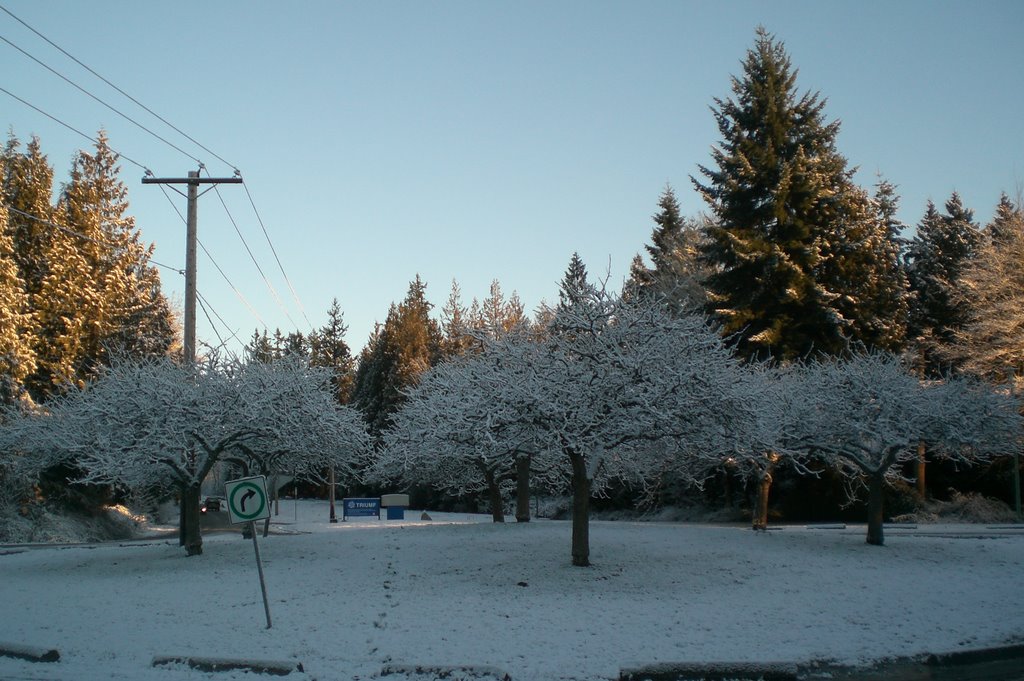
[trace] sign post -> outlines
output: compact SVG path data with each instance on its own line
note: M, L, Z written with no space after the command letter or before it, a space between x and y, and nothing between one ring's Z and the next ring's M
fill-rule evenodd
M255 520L270 519L270 505L264 476L254 476L226 482L225 484L229 516L232 524L248 523L252 538L266 617L267 629L271 628L271 619L269 604L256 533Z

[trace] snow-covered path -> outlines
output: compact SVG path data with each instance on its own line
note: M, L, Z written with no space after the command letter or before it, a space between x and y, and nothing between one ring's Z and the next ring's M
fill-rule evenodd
M591 531L593 568L569 566L569 523L555 521L494 525L481 516L434 514L433 522L360 520L329 525L325 502L282 503L282 534L260 539L274 628L266 629L252 545L235 534L208 535L203 557L187 558L175 541L157 540L130 544L0 551L0 583L4 613L0 621L0 641L60 649L62 661L43 665L0 657L0 679L259 679L239 672L211 674L180 668L150 667L154 656L238 657L302 662L306 671L287 678L373 679L385 665L491 665L517 680L614 679L621 668L662 661L743 661L828 659L856 663L884 657L994 645L1024 638L1024 591L1018 587L1024 564L1024 534L966 526L922 526L920 531L890 531L884 548L866 546L863 526L833 531L792 527L757 535L744 527L634 522L594 522Z

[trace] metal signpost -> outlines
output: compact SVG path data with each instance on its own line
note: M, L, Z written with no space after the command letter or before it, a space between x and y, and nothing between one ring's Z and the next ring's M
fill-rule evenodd
M267 629L271 628L271 618L263 570L259 551L255 521L270 518L270 505L264 476L254 476L225 482L225 487L230 520L233 524L248 523L252 537L266 617Z

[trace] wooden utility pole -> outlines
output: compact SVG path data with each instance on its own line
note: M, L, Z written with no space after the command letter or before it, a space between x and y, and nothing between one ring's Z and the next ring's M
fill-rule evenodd
M197 200L200 195L198 191L199 185L206 184L243 183L242 177L238 176L227 178L199 178L199 171L188 171L188 178L166 178L142 177L142 184L184 184L188 185L187 194L186 261L185 279L184 324L183 352L185 360L191 364L195 363L196 353L196 268L197 222Z
M197 210L198 188L200 184L242 183L242 178L237 175L231 178L199 178L199 171L189 171L187 178L166 178L142 177L142 184L188 184L187 195L186 261L185 282L183 357L189 366L194 366L196 359L196 272ZM202 554L202 541L199 525L199 505L201 497L201 481L182 489L179 519L179 545L186 546L188 556ZM268 629L270 623L268 610Z

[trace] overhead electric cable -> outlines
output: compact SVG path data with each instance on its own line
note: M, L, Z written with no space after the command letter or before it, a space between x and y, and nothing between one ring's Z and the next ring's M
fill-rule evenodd
M197 243L234 293L264 329L268 328L265 322L244 296L235 286L202 242L201 240L197 239ZM187 220L180 210L168 194L164 185L158 185L165 196L183 223L187 225Z
M197 299L199 306L202 310L210 326L220 343L218 347L224 347L225 343L212 319L202 296L201 296L197 290ZM229 328L225 323L225 329L229 331ZM214 310L214 314L220 319L219 314L218 316Z
M263 319L231 281L212 255L201 241L197 239L198 244L204 253L239 299L246 307L259 323L262 326L266 329L267 325Z
M223 318L213 307L207 299L197 290L197 299L203 303L205 303L206 308L220 321L226 331L231 331L230 326ZM227 340L229 341L237 337L238 333L236 330ZM219 334L217 338L220 338ZM212 327L212 320L211 325Z
M99 141L91 136L75 128L69 124L39 108L2 87L0 87L0 91L13 98L73 132L98 145ZM124 154L114 149L108 143L107 147L119 157L125 160L141 169L148 175L153 175L152 171L144 165L136 161Z
M86 95L160 141L198 163L202 166L202 161L153 131L105 101L87 90L17 45L0 34L0 40L6 43Z
M55 228L63 232L96 244L112 248L119 248L117 244L92 237L70 229L47 220L43 219L21 210L8 206L7 210L38 222ZM146 260L154 265L176 272L184 276L184 270L160 263L147 256Z
M214 185L213 189L218 197L228 217L246 250L278 305L294 328L298 329L298 326L291 317L286 307L281 300L279 295L259 264L251 250L235 219L219 191L218 187Z
M301 313L310 329L314 328L305 312L300 300L285 271L260 214L247 187L243 177L243 187L267 241L269 245L284 279Z
M237 169L235 165L226 160L171 123L138 100L98 73L11 12L1 4L0 9L83 68L150 114L209 154L232 168Z

